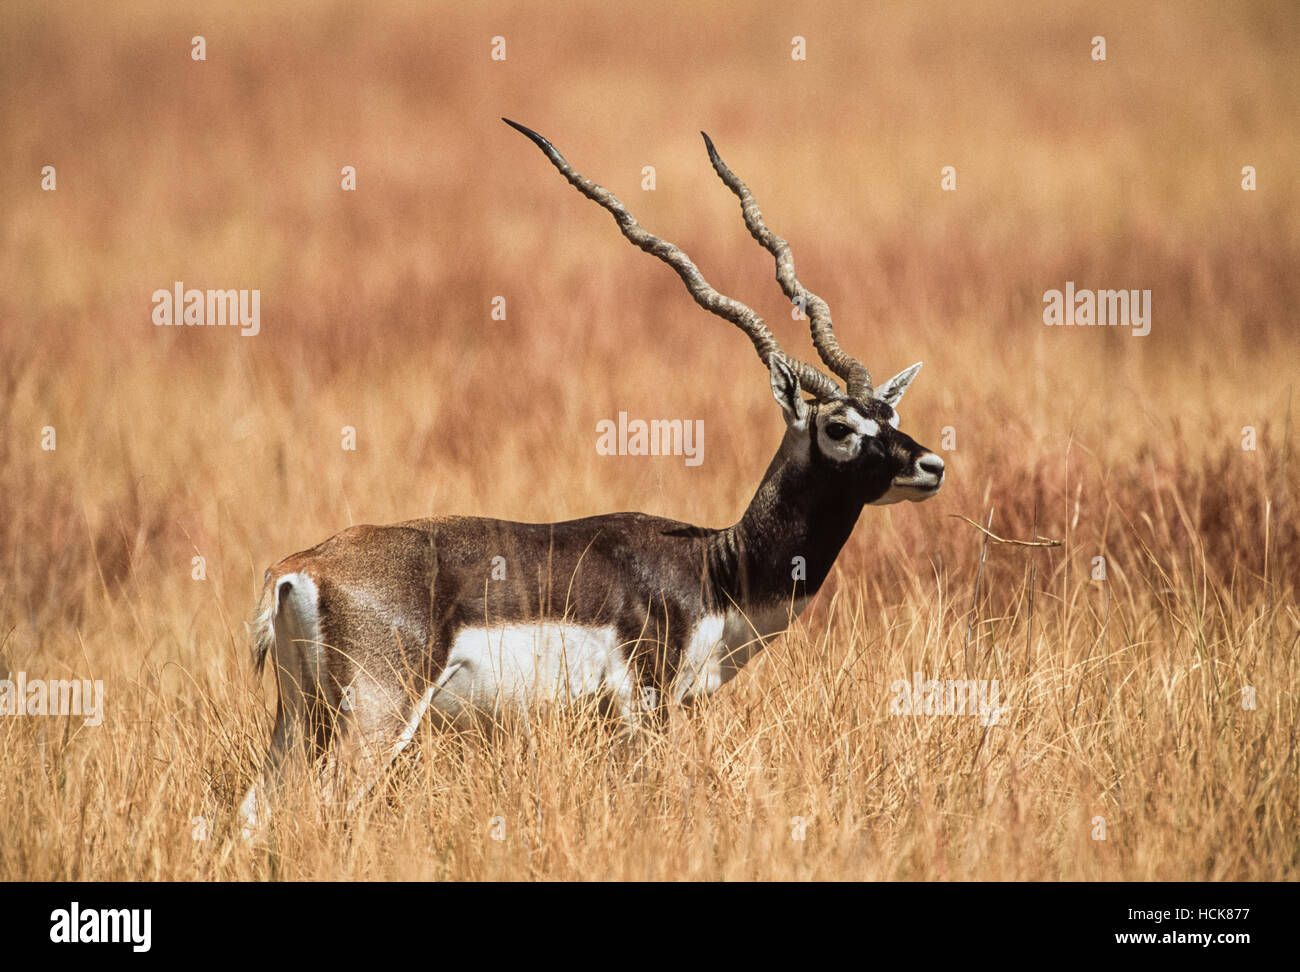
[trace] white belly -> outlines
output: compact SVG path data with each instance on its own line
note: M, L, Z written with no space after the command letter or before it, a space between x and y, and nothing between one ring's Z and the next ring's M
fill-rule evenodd
M520 710L535 703L581 704L603 696L611 697L619 712L630 711L633 699L638 693L612 626L591 627L573 624L544 623L462 628L452 643L446 667L431 701L431 707L455 721L474 712L496 716L507 710Z
M736 675L745 664L773 638L785 630L791 621L803 611L808 599L798 598L787 604L745 614L734 607L722 614L707 615L696 625L686 645L672 689L672 700L680 703L711 694Z

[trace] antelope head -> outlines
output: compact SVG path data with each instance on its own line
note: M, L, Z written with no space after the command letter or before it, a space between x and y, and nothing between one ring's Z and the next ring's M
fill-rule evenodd
M780 453L785 459L810 464L816 474L839 479L864 504L886 505L904 500L922 501L936 494L944 478L944 461L900 430L896 405L922 366L918 361L876 389L866 366L843 350L835 337L828 305L798 281L789 244L766 226L752 193L721 159L708 135L702 133L714 171L740 200L743 219L751 234L775 259L776 277L784 294L808 316L814 347L826 368L845 384L843 388L825 372L784 352L762 318L748 306L713 289L682 249L645 231L611 192L579 174L544 136L508 119L502 120L531 139L575 188L610 212L629 241L673 267L699 305L738 326L751 340L761 360L769 369L773 395L783 411L787 429Z

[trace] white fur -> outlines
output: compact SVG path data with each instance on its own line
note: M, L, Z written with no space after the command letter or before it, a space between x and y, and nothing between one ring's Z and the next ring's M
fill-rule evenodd
M870 505L890 505L904 501L920 502L931 497L938 491L938 485L919 485L901 484L895 481L882 497L872 501Z
M275 580L273 618L277 649L275 656L277 664L283 666L300 656L310 671L310 675L318 684L323 680L325 672L325 654L319 618L319 592L313 580L305 573L298 572L280 576ZM295 686L299 677L297 667L288 664ZM291 589L281 599L281 587L287 581L291 583Z
M876 437L881 429L875 420L861 415L852 408L843 408L832 415L818 428L819 442L822 453L837 461L848 462L857 458L861 451L863 437ZM841 439L832 439L825 431L826 427L832 424L843 424L852 431Z
M841 415L839 419L860 435L875 436L879 434L879 425L875 420L859 415L855 411L846 409Z
M892 407L896 405L921 368L922 363L918 362L894 376L882 386L876 389L875 397Z
M600 696L613 697L623 718L635 719L635 681L624 658L614 627L551 622L539 624L512 624L490 627L467 627L460 630L453 641L445 668L430 705L456 723L477 712L498 715L505 709L520 710L535 702L574 703Z
M736 675L744 665L776 635L786 630L791 620L802 612L807 602L807 598L798 598L788 605L780 605L746 615L733 607L724 613L705 615L693 630L684 651L672 689L672 697L678 704L711 694Z

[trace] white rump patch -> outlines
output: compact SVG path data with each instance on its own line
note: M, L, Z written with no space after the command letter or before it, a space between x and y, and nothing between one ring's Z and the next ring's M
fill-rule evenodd
M296 686L302 675L292 661L298 658L302 658L307 669L318 685L325 675L325 661L319 611L319 593L315 582L306 573L296 572L282 575L275 580L272 617L276 643L274 654L278 664L283 663L284 673ZM281 592L286 583L291 585L289 589Z
M310 671L317 685L324 676L324 649L320 624L319 591L311 577L301 571L277 576L272 592L271 605L258 620L259 651L268 650L276 667L279 701L286 715L282 730L284 735L272 740L272 752L285 750L287 736L301 730L304 687L302 683L304 671ZM251 840L269 820L269 808L264 805L259 795L260 781L251 786L239 808L242 839ZM287 582L289 586L281 593L281 587Z

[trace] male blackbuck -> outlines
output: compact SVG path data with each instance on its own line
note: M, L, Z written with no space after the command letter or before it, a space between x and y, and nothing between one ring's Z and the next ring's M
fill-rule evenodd
M535 143L574 187L610 212L629 241L671 266L699 305L738 326L753 343L785 420L785 434L742 518L727 529L704 528L641 513L613 513L565 522L537 524L458 516L414 520L390 526L357 526L279 562L266 573L253 647L257 668L271 654L278 682L278 708L263 783L279 785L294 750L306 756L326 802L362 796L409 741L428 712L453 725L495 722L536 702L585 703L631 729L658 721L669 704L688 704L719 689L797 616L823 583L864 506L933 497L943 481L944 461L899 430L895 407L920 367L917 363L876 388L864 364L840 349L825 301L801 286L787 242L767 228L750 191L703 136L714 170L738 198L747 229L775 258L777 279L786 297L806 311L819 358L845 385L785 352L753 309L712 289L684 251L644 230L614 195L579 174L543 136L506 120ZM264 790L255 784L240 809L248 835L266 820ZM341 743L363 758L350 784L329 769Z

